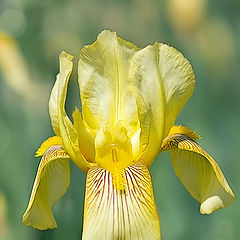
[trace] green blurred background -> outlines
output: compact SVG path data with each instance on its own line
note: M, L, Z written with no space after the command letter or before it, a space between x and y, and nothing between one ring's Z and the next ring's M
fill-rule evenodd
M150 169L152 174L155 196L160 217L163 240L233 240L240 239L240 212L239 195L240 187L239 178L240 164L239 153L240 113L239 108L240 86L240 1L232 0L167 0L163 1L153 0L103 0L68 0L37 1L25 0L0 0L0 62L0 240L25 239L48 240L81 239L85 177L73 164L71 168L71 185L67 193L53 208L58 224L58 230L39 231L23 225L20 219L27 205L38 165L40 159L34 159L34 153L44 139L53 135L48 114L48 99L58 71L58 54L64 50L77 57L83 45L92 43L101 30L106 29L117 31L118 35L141 47L158 41L172 45L183 53L190 61L195 71L197 82L194 94L177 119L177 123L188 126L198 132L202 137L200 144L214 157L221 167L237 199L234 204L209 216L199 214L199 205L183 187L175 175L167 153L159 155ZM75 72L71 80L67 104L67 110L70 115L76 105L80 105Z

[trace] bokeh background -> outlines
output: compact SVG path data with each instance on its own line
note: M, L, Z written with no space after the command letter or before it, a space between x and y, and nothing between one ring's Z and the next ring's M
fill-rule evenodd
M182 186L171 165L168 153L160 154L150 169L152 174L155 196L160 217L162 238L169 240L235 240L240 238L240 173L239 146L240 122L239 100L240 92L240 1L232 0L164 0L121 0L68 0L35 1L29 0L0 0L0 240L22 239L27 240L44 240L81 239L85 177L73 164L71 168L71 185L67 193L53 208L58 224L58 230L39 231L23 225L20 219L27 205L38 165L40 159L34 159L34 153L44 139L53 135L48 114L48 99L58 71L58 54L64 50L76 56L75 63L83 45L92 43L101 30L106 29L117 31L118 35L142 47L158 41L172 45L179 50L190 60L196 75L197 82L194 94L177 119L177 123L188 126L198 132L202 137L200 144L214 157L221 167L237 198L234 204L209 216L204 216L199 213L199 205ZM76 104L79 105L79 96L75 71L71 79L66 110L71 114Z

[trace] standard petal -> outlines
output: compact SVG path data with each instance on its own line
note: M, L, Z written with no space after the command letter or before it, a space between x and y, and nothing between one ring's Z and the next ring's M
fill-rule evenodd
M40 229L41 230L56 228L57 226L56 222L51 209L56 202L64 195L70 183L69 155L64 151L61 145L54 145L49 148L44 154L39 165L36 177L32 191L28 207L23 216L23 222L25 225Z
M64 148L70 156L76 165L81 168L82 171L86 172L88 168L88 164L87 162L79 150L78 140L78 136L77 132L72 123L68 117L65 110L65 103L67 91L68 82L72 71L73 66L72 59L74 57L64 52L62 52L59 57L60 65L60 72L57 77L55 84L52 90L51 96L49 102L49 111L51 119L53 129L56 135L61 136L63 143Z
M129 136L131 135L138 123L137 105L135 100L131 93L128 74L130 62L133 55L138 49L132 44L118 37L115 33L108 31L103 31L92 45L85 46L81 51L78 68L78 77L80 88L83 113L83 117L87 124L94 129L98 129L106 125L114 126L119 120L122 120L124 125L127 129Z
M125 192L120 192L113 188L111 175L108 171L101 168L94 168L90 169L87 175L86 190L84 213L83 239L91 240L98 239L110 240L114 239L143 240L147 239L156 240L161 239L160 234L160 229L158 213L156 207L153 194L150 174L147 168L142 163L138 163L127 168L125 172L125 176L127 185Z
M199 138L197 134L190 130L186 131L187 128L183 127L179 128L175 127L174 134L167 137L163 142L161 150L171 150L171 159L175 172L185 187L194 198L201 203L200 212L203 214L209 214L216 210L227 206L232 203L235 199L234 195L225 178L221 170L212 157L193 140ZM182 134L181 130L185 132L187 135Z
M59 56L59 62L60 72L57 76L56 81L52 90L49 102L49 112L51 119L53 129L56 135L60 136L60 118L68 117L66 115L65 108L64 110L65 105L66 95L68 82L73 68L73 64L72 62L73 56L70 55L64 52L62 52ZM64 113L62 117L61 113Z
M134 92L137 102L138 107L142 132L141 133L141 149L148 156L145 161L146 165L148 166L152 163L163 140L167 135L170 129L174 123L177 116L191 95L192 95L195 83L195 77L191 66L187 59L183 57L183 55L175 49L164 44L156 43L152 46L148 46L135 54L131 60L130 71L129 75L134 86Z

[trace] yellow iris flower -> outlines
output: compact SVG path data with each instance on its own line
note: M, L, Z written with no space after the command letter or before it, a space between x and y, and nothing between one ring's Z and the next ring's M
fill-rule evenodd
M182 126L174 126L175 119L193 92L195 81L195 77L190 63L175 48L157 42L142 49L118 37L115 32L103 31L92 45L86 46L81 50L78 66L78 77L82 107L81 113L76 109L73 114L73 124L65 112L65 102L68 82L73 68L72 56L64 52L60 54L60 71L58 75L50 97L49 108L52 126L56 136L47 139L37 151L36 156L42 156L28 206L23 218L23 224L43 230L57 227L51 208L65 193L70 183L70 173L69 162L70 158L87 176L84 212L83 239L102 239L106 240L119 239L160 239L160 227L158 214L154 199L150 173L148 169L158 154L163 151L169 150L171 154L171 160L176 174L194 199L200 202L200 213L209 214L232 203L235 197L217 163L196 143L200 136L191 130Z

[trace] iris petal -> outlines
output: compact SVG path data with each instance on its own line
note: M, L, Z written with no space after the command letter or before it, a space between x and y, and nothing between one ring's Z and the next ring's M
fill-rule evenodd
M58 145L52 146L46 151L41 160L36 177L28 206L26 211L23 217L23 222L25 225L40 229L41 230L52 228L56 228L57 226L56 222L51 209L56 202L63 196L67 189L70 183L70 178L69 157L67 153L63 150L62 146Z
M67 91L68 82L72 71L73 66L72 59L74 57L64 52L62 52L59 57L60 63L60 72L57 77L55 84L52 90L51 96L49 102L49 111L51 119L53 129L56 135L61 137L63 142L63 148L67 151L71 158L74 162L82 171L86 172L88 168L88 164L87 162L79 150L78 135L76 130L73 125L71 121L68 117L65 110L65 103Z
M188 99L192 94L195 82L195 77L190 63L175 49L164 44L156 43L141 50L132 44L116 36L116 34L109 31L103 31L98 37L97 41L89 46L85 46L81 51L78 68L79 83L83 108L83 118L90 128L99 129L107 125L113 127L117 124L118 121L122 121L127 130L129 136L131 136L141 128L140 141L140 147L136 146L140 151L139 155L148 167L151 165L161 145L163 138L166 137L178 114Z
M83 107L83 118L89 126L95 129L99 129L107 125L114 126L119 120L123 120L123 124L127 129L128 133L131 135L138 123L138 118L136 102L131 93L128 74L130 62L133 55L138 49L132 44L118 37L115 33L108 31L103 31L92 45L86 46L81 50L78 68L78 78L79 82L81 99Z
M145 163L148 167L152 163L161 145L162 140L166 137L170 129L174 123L177 116L189 98L192 94L195 83L195 77L191 66L187 59L184 58L182 54L172 47L160 43L156 43L152 46L150 45L135 53L131 61L130 70L129 74L135 89L134 91L138 106L141 126L141 133L140 137L141 145L140 149L145 153Z
M126 186L125 192L119 192L113 187L111 174L107 170L98 167L90 169L87 175L84 216L83 239L93 240L98 239L112 240L113 239L143 240L148 239L157 240L161 239L160 234L160 230L158 214L155 203L153 194L150 174L147 168L142 163L138 163L127 168L125 172Z
M209 214L216 210L227 206L232 203L236 199L224 176L221 170L217 164L212 157L193 140L189 137L198 137L194 132L188 131L189 136L182 134L175 131L175 134L169 136L163 141L162 150L171 150L171 160L176 174L179 178L185 187L194 198L201 203L200 212L203 214ZM177 130L182 130L180 129L174 129Z

